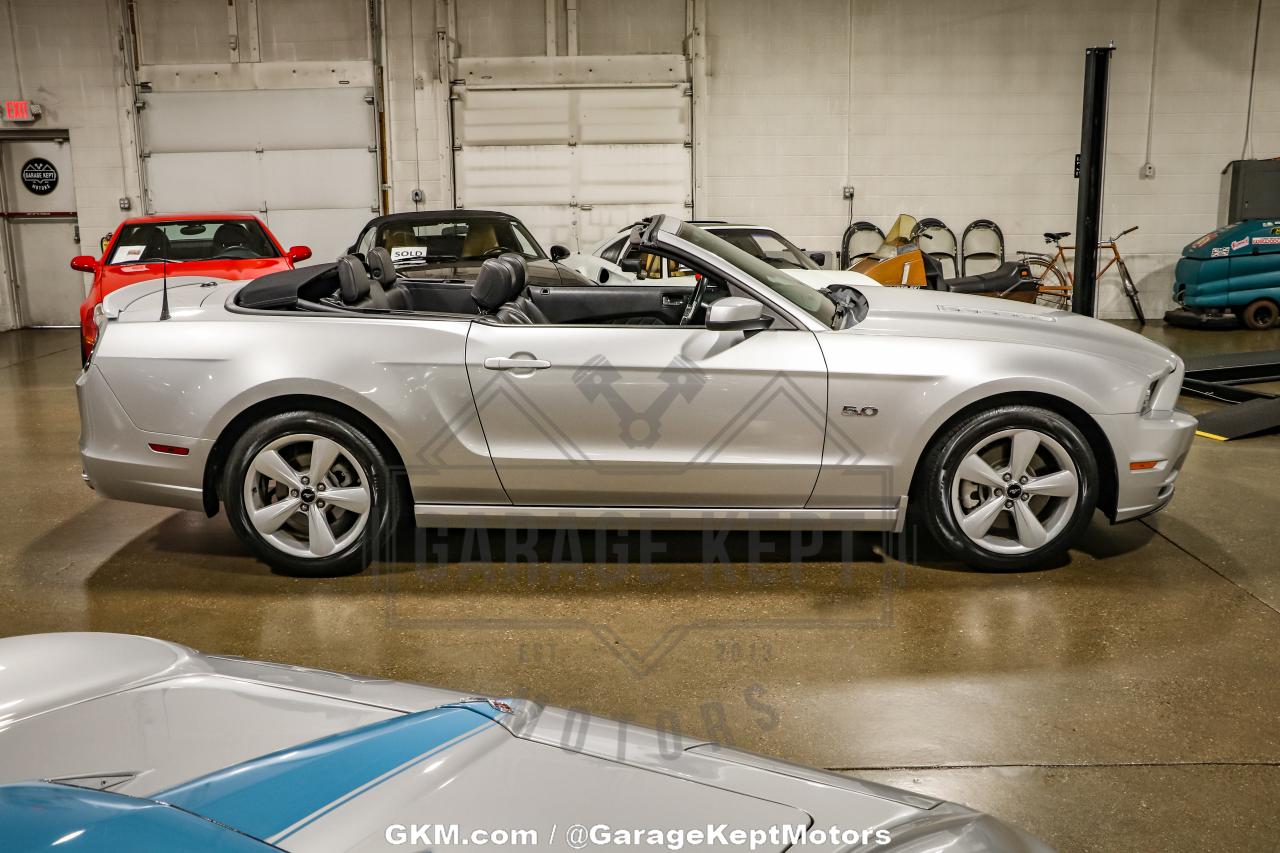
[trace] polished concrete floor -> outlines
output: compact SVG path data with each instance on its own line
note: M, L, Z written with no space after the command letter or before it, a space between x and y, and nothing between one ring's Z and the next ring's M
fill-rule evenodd
M813 545L784 536L732 537L714 567L701 566L698 534L582 534L577 552L546 533L530 549L503 536L409 535L397 559L358 577L311 582L275 576L244 553L223 518L103 501L81 484L76 449L78 425L72 382L79 366L74 333L29 331L0 334L0 635L70 629L152 634L207 650L526 697L730 742L740 747L941 795L1008 818L1064 850L1274 850L1280 825L1280 435L1226 443L1197 439L1171 508L1150 520L1113 528L1097 521L1069 563L1048 571L1002 575L972 573L942 561L926 542L905 564L875 535ZM1239 348L1280 349L1280 332L1195 332L1158 328L1149 332L1185 354Z

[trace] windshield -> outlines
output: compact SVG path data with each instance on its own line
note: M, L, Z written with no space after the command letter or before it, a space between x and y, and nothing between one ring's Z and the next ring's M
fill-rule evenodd
M145 222L125 225L115 243L107 263L113 265L165 260L183 262L223 259L255 259L280 257L280 252L257 221L252 219L209 219L172 222Z
M801 250L788 240L777 233L767 229L746 229L742 228L722 229L713 228L709 231L734 246L739 248L779 269L819 269L817 264Z
M682 222L677 232L679 237L722 258L791 303L808 313L824 325L831 327L837 315L837 307L828 297L755 256L698 227Z
M463 215L451 221L433 218L429 221L398 220L379 225L371 239L361 240L373 244L363 249L379 246L387 249L398 266L416 266L444 262L477 262L507 252L513 252L533 261L547 256L520 222L503 217L480 217Z

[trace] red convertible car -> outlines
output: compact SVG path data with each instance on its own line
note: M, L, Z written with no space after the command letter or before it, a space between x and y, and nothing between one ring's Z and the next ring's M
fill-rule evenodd
M272 272L288 269L312 256L307 246L295 246L285 251L263 222L254 215L231 213L205 213L201 214L164 214L133 218L123 221L111 235L103 239L101 259L86 254L73 258L70 265L73 269L94 274L93 284L80 309L82 359L87 362L97 336L95 309L110 292L139 281L163 276L208 276L226 279L251 279Z

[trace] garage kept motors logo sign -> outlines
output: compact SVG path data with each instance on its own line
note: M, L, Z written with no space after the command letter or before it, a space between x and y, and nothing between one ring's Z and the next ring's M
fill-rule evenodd
M22 167L20 177L23 184L31 193L38 195L48 195L56 189L58 182L58 172L55 166L45 158L34 158L25 162Z

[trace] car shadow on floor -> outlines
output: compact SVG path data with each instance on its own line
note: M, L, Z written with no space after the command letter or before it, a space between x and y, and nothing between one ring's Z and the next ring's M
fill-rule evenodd
M363 574L338 582L342 588L355 590L399 574L436 578L453 577L455 582L477 591L489 582L530 575L529 567L543 567L543 575L561 577L569 573L596 573L673 592L712 587L721 582L749 577L751 583L767 587L779 584L803 585L825 578L820 585L830 590L831 578L846 579L853 574L879 575L886 570L922 569L965 574L982 574L951 559L922 529L910 528L902 534L806 531L759 532L512 529L422 529L407 527L395 537L388 553ZM102 556L90 582L100 586L110 577L126 586L217 588L229 574L265 590L275 581L322 582L279 578L242 546L223 515L210 519L194 512L175 512ZM1111 526L1099 515L1072 552L1046 569L1062 570L1081 555L1097 560L1121 559L1145 546L1157 534L1142 523ZM62 523L24 550L23 561L36 569L41 560L75 531L81 538L100 508L92 507Z

